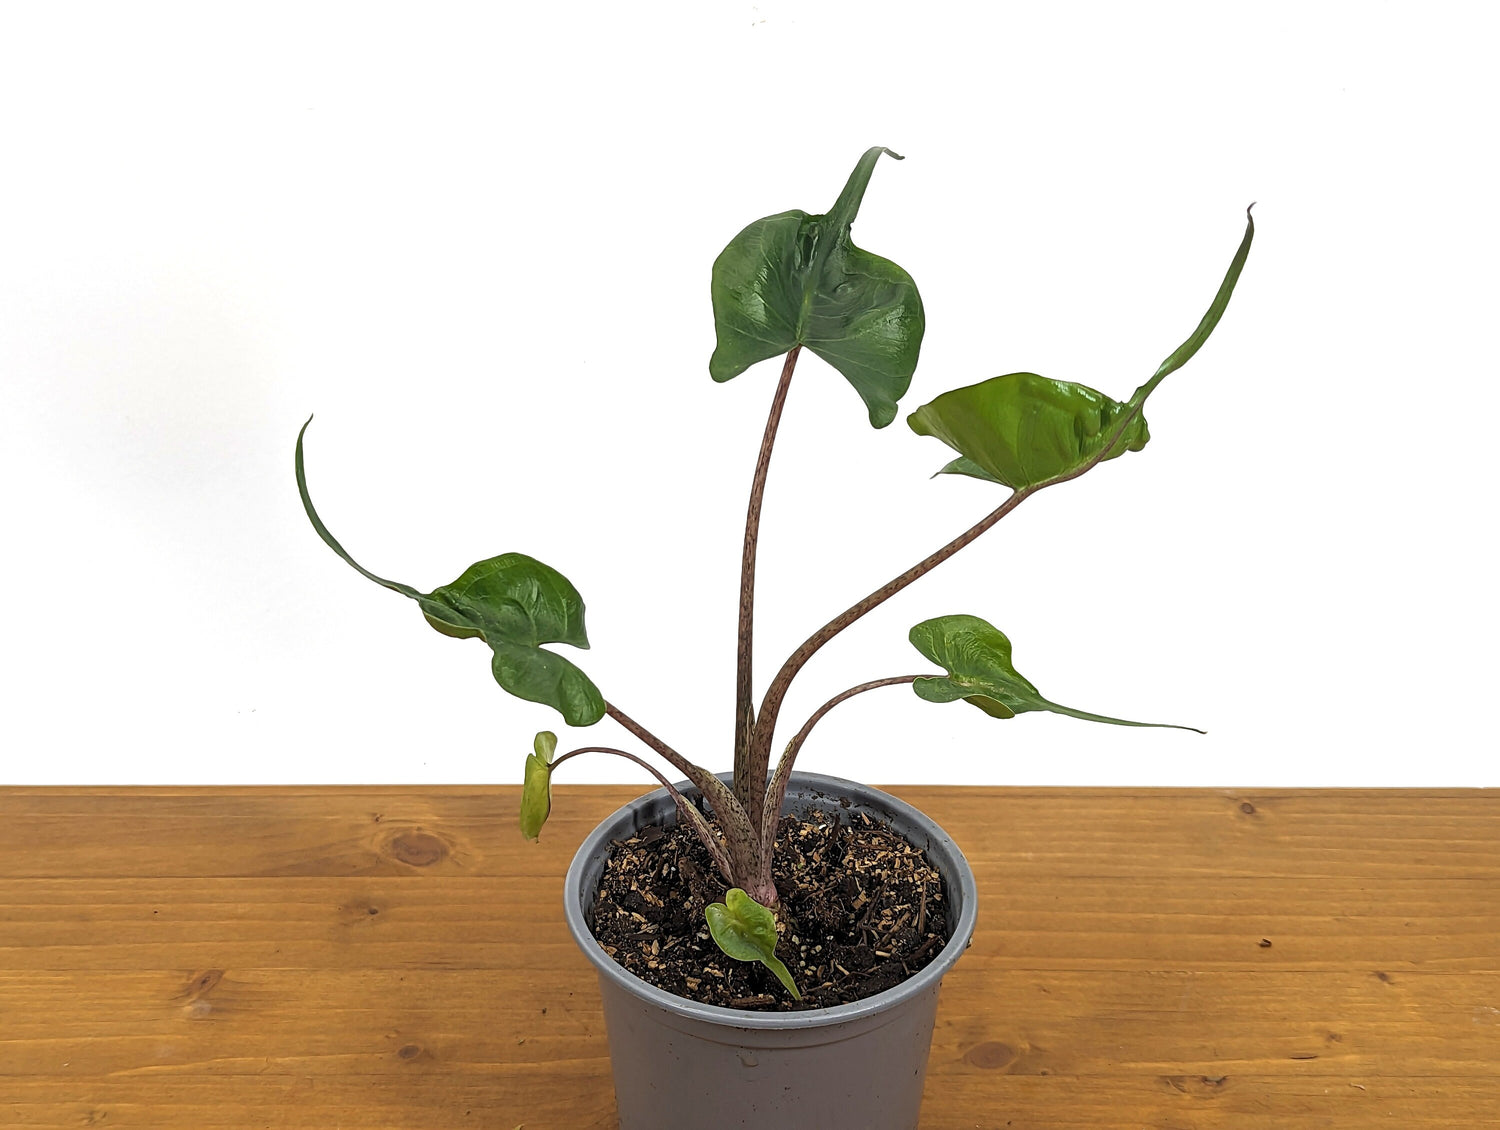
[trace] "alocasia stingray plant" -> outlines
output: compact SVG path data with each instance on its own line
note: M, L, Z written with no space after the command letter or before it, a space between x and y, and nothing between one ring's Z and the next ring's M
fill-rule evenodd
M913 626L909 642L941 671L867 680L836 695L814 712L784 746L774 772L768 776L777 722L788 687L807 661L839 632L970 544L1037 492L1068 481L1149 442L1143 405L1165 377L1186 363L1208 339L1225 310L1248 255L1255 229L1247 208L1247 229L1216 295L1196 329L1127 400L1119 401L1088 386L1023 372L1002 375L941 394L906 417L912 431L939 439L957 454L940 472L967 475L1010 490L998 506L969 529L821 626L782 664L755 709L751 683L756 552L762 500L772 449L794 369L804 348L826 361L854 387L876 429L891 424L916 368L926 321L916 284L903 268L852 243L851 230L875 165L888 148L865 151L831 209L823 215L791 210L754 221L731 240L712 265L711 293L717 340L708 369L715 382L731 380L762 360L784 356L752 480L741 563L732 786L678 752L610 702L577 666L545 645L588 647L582 596L560 572L525 554L509 553L475 563L456 580L429 593L376 576L355 562L319 519L308 494L303 453L304 424L295 452L296 477L305 511L323 541L364 576L415 601L431 626L449 636L480 639L491 648L493 677L510 694L554 707L569 726L590 726L609 716L696 786L711 811L703 812L654 767L631 752L606 746L585 746L556 757L556 736L540 732L525 763L520 830L534 839L549 814L551 776L567 760L585 753L608 753L640 764L660 780L715 862L730 890L706 912L713 937L730 957L764 961L795 995L789 972L775 957L777 891L771 875L775 834L791 771L814 725L838 703L875 688L906 684L928 702L967 701L996 719L1042 710L1115 725L1149 725L1072 709L1052 702L1014 668L1009 638L978 615L945 615Z

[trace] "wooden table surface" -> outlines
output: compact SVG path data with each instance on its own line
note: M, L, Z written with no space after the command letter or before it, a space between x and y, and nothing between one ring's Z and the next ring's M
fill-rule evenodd
M572 852L589 829L639 788L561 785L541 844L524 844L514 830L517 788L0 789L0 1127L193 1128L601 1130L616 1125L596 980L561 921L561 881ZM1002 789L895 787L947 828L972 860L982 893L976 942L945 981L929 1067L922 1128L1235 1128L1500 1127L1500 794L1479 791Z

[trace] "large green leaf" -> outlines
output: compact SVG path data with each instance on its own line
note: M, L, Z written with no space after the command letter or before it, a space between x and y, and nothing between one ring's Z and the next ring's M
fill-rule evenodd
M312 505L305 478L303 439L310 417L297 438L295 465L298 488L307 516L324 542L363 576L416 602L429 623L439 632L457 638L480 638L492 648L492 673L498 684L515 696L554 707L571 726L587 726L599 721L605 711L605 700L589 678L568 660L540 646L549 643L563 643L587 650L583 600L571 583L556 570L528 556L511 552L474 564L455 581L426 594L404 584L379 577L357 563L327 529Z
M908 416L909 426L919 434L936 437L961 454L940 472L970 475L1018 489L1043 483L1077 469L1098 456L1111 439L1129 408L1088 386L1044 378L1034 373L1012 373L944 393ZM1142 449L1150 438L1145 418L1136 411L1119 442L1113 443L1105 459Z
M863 155L830 212L818 216L795 209L755 221L738 234L714 260L711 288L717 339L709 374L718 382L728 381L758 362L803 345L838 370L864 399L872 426L884 427L894 419L899 399L906 392L917 363L925 322L920 296L911 277L898 265L853 245L849 232L880 154L903 159L888 149L874 146Z
M936 437L960 453L939 472L968 475L1020 489L1074 476L1105 460L1143 448L1150 436L1141 407L1163 378L1186 363L1208 339L1226 308L1247 258L1255 228L1247 209L1247 229L1212 304L1190 337L1163 361L1151 378L1124 404L1082 384L1050 380L1032 373L1012 373L945 393L908 415L908 423L918 434Z
M734 960L762 962L777 977L795 999L801 999L801 995L789 970L775 954L778 936L773 912L753 899L742 888L732 888L726 894L724 903L709 904L704 911L711 935L721 950Z
M924 621L912 628L908 639L928 659L941 665L948 673L946 677L917 679L912 685L918 697L938 703L963 699L996 718L1010 718L1025 712L1046 711L1091 721L1127 726L1196 729L1170 724L1136 722L1061 706L1043 697L1036 687L1016 671L1011 660L1011 643L1003 633L977 616L949 615Z

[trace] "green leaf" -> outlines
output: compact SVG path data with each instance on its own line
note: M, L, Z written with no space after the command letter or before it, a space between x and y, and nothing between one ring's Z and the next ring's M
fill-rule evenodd
M942 666L949 673L943 678L919 678L912 684L916 694L927 701L943 703L963 699L996 718L1009 718L1024 712L1046 711L1097 722L1136 727L1180 728L1204 732L1193 727L1170 724L1136 722L1064 707L1043 697L1036 687L1016 671L1011 660L1011 643L1003 633L977 616L949 615L924 621L912 628L908 639L928 659Z
M884 427L894 419L899 399L906 392L917 363L925 322L920 296L911 277L898 265L855 246L849 236L872 172L881 153L904 159L887 148L875 147L864 153L830 212L816 216L797 209L762 218L747 226L724 248L713 264L711 290L717 338L709 375L718 383L734 378L755 363L785 353L800 343L838 370L863 398L873 427Z
M520 812L520 826L523 836L529 840L537 840L541 828L550 814L550 784L551 762L557 743L556 735L547 730L536 734L534 741L535 752L526 756Z
M407 585L381 578L359 565L330 533L314 509L306 483L302 441L311 416L298 435L295 457L296 480L305 511L322 540L363 576L416 602L429 623L440 633L457 638L480 638L492 648L492 674L501 687L520 698L554 707L571 726L596 724L606 711L603 697L586 675L568 660L540 646L551 642L587 649L583 601L573 585L556 570L528 556L511 552L472 565L457 580L426 595Z
M1102 454L1130 408L1085 385L1048 379L1032 373L1011 373L947 392L908 415L908 424L917 434L936 437L961 454L938 473L963 474L1019 489L1044 483L1079 469ZM1144 417L1137 411L1120 438L1102 458L1111 458L1143 448L1151 437Z
M1144 447L1150 436L1141 408L1163 378L1186 363L1208 339L1224 313L1247 258L1255 228L1247 208L1247 229L1211 306L1191 336L1161 364L1151 378L1124 404L1082 384L1050 380L1031 373L1012 373L945 393L908 415L908 423L918 434L936 437L961 454L938 473L962 474L1021 489L1080 474L1095 464Z
M536 734L534 740L534 754L546 763L550 765L558 743L557 735L550 731L543 731Z
M760 961L774 974L795 999L802 999L788 968L775 955L778 936L773 912L752 899L742 888L732 888L726 894L724 903L708 904L705 913L711 935L721 950L731 958L742 961Z

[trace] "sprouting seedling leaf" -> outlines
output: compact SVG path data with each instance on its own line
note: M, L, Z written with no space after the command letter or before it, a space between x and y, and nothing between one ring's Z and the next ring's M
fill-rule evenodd
M410 586L379 577L358 564L327 529L314 508L307 488L302 441L311 416L298 435L295 457L297 485L307 516L323 541L357 571L374 582L414 600L435 630L456 638L480 638L492 649L491 673L502 688L520 698L553 706L571 726L588 726L598 721L605 713L605 700L589 678L567 659L543 648L542 644L563 643L587 650L583 600L572 584L556 570L524 554L508 553L473 564L456 580L425 595Z
M1184 365L1204 344L1223 315L1245 263L1255 230L1247 209L1247 229L1212 304L1193 333L1126 402L1119 402L1085 385L1051 380L1032 373L1012 373L945 393L908 415L908 423L917 434L937 437L960 454L938 473L964 474L1020 489L1067 478L1099 462L1142 449L1150 438L1142 410L1145 400L1167 375Z
M915 371L925 326L922 304L913 279L899 265L854 246L849 235L873 170L881 154L903 159L887 148L873 147L862 156L833 207L819 216L795 209L755 221L733 238L713 264L711 288L717 340L709 371L715 382L726 382L758 362L787 352L799 343L833 366L847 379L865 402L871 424L878 428L890 423Z
M551 762L557 746L557 736L549 731L542 731L535 736L533 753L527 755L525 766L520 812L520 826L523 836L529 840L538 840L540 830L550 814L550 784Z
M775 955L778 936L773 912L753 899L742 888L732 888L726 894L724 903L713 903L706 906L705 913L711 936L722 951L737 961L760 961L772 972L795 999L802 999L788 968Z
M996 718L1010 718L1029 711L1047 711L1080 719L1123 726L1173 728L1204 732L1193 727L1171 724L1138 722L1091 713L1056 704L1042 696L1035 686L1017 672L1011 661L1011 642L1002 632L978 617L967 615L948 615L927 620L910 629L909 640L923 655L948 671L947 677L916 679L912 688L924 700L941 703L963 699Z

